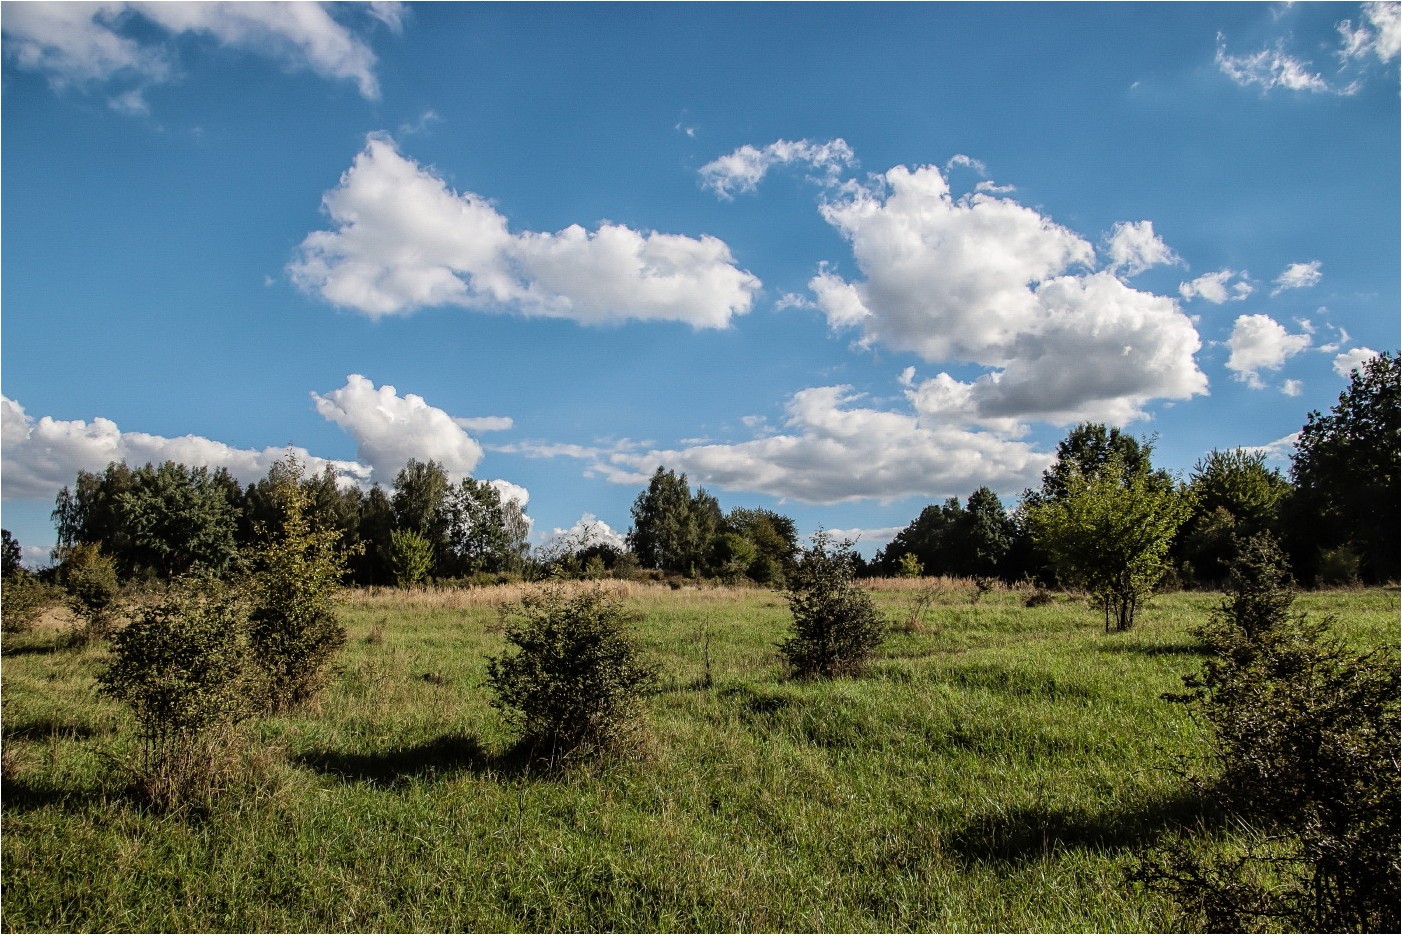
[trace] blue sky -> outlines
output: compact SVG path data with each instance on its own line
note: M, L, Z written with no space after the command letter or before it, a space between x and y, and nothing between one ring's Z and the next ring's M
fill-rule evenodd
M1358 360L1399 345L1398 4L915 4L531 5L4 3L3 27L3 522L36 556L54 542L48 515L59 486L116 458L224 465L249 482L290 445L356 484L389 483L408 457L433 458L525 499L537 542L590 516L624 534L632 502L658 463L684 471L730 507L759 505L856 536L868 554L929 503L991 485L1011 507L1072 424L1089 418L1157 438L1158 463L1183 475L1211 448L1266 445L1281 468L1308 410L1331 406Z

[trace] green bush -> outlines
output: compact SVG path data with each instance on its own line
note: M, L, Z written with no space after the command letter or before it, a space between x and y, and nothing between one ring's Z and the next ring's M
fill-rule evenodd
M856 557L849 542L833 543L828 534L820 530L813 538L811 547L802 550L787 595L793 619L791 634L779 647L796 676L803 677L834 677L859 671L871 653L885 638L890 627L877 612L870 595L854 584Z
M35 576L21 569L3 579L3 592L0 596L0 618L4 631L17 633L27 631L55 600L54 591Z
M638 727L642 695L655 684L655 668L643 662L626 632L621 604L596 587L571 598L558 588L546 588L506 610L506 639L518 651L488 659L488 684L496 696L492 702L519 738L520 747L534 758L552 764L613 751L625 746Z
M264 678L264 696L269 712L282 712L309 700L323 687L330 658L344 645L347 636L333 610L347 554L339 549L340 530L316 528L309 517L310 495L301 482L301 466L293 460L282 481L283 520L281 530L267 534L267 541L254 553L251 586L253 607L249 620L249 641L253 659Z
M57 574L58 582L66 594L66 601L70 609L83 622L76 636L81 641L104 638L108 635L119 612L122 591L113 559L102 552L96 544L83 543L64 550Z
M387 557L387 563L398 587L410 587L424 579L432 567L434 558L432 545L427 539L410 530L395 529L391 531Z
M139 745L134 769L140 791L157 807L206 806L217 792L230 760L230 735L236 725L251 713L255 684L249 670L246 637L247 606L241 595L212 578L178 580L158 603L139 610L132 621L113 636L108 666L98 677L100 693L129 705L136 719Z
M1187 692L1165 697L1191 705L1212 731L1205 775L1189 773L1189 781L1205 798L1254 832L1243 853L1203 857L1182 841L1143 862L1139 877L1169 892L1197 921L1215 932L1284 924L1305 931L1399 931L1399 780L1398 661L1388 652L1359 654L1328 635L1329 623L1289 613L1293 595L1281 553L1269 539L1257 538L1247 542L1233 567L1231 595L1198 634L1212 652L1200 674L1184 677Z

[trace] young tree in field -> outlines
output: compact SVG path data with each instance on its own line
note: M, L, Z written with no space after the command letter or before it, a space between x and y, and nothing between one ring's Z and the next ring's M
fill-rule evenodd
M1060 495L1025 507L1026 520L1035 544L1049 556L1058 574L1066 583L1085 587L1102 606L1107 633L1113 627L1123 632L1133 626L1136 610L1167 569L1167 555L1174 536L1189 511L1186 499L1171 487L1164 487L1145 459L1132 469L1114 458L1089 475L1074 467L1062 476Z
M345 641L345 632L333 610L347 554L339 548L340 530L317 528L308 516L310 494L301 482L302 466L291 456L279 496L284 506L281 529L265 531L266 542L252 554L252 606L248 640L254 661L263 674L269 711L282 712L311 698L323 684L329 660Z
M109 663L98 679L101 693L131 706L137 723L139 743L135 770L140 790L157 807L207 806L216 792L230 753L230 730L254 712L251 700L257 695L257 680L250 669L247 639L247 608L240 594L212 577L185 579L174 584L159 602L139 608L132 621L114 635Z
M1321 550L1347 546L1359 553L1363 576L1372 581L1396 580L1399 569L1399 461L1402 457L1402 408L1399 404L1399 356L1385 353L1367 360L1350 374L1350 383L1328 415L1311 412L1298 440L1291 470L1296 492L1291 505L1293 541L1297 564L1313 566Z
M506 639L517 650L488 660L488 684L497 696L490 703L502 712L526 753L551 765L614 751L624 745L637 728L643 695L655 682L655 669L642 661L626 630L622 605L598 588L568 598L562 590L548 588L503 611L507 619Z
M395 584L400 587L411 587L423 579L433 567L434 559L432 547L428 540L413 531L394 529L389 533L390 543L386 553L387 570Z
M58 582L63 589L68 607L82 622L81 629L75 633L76 640L85 641L106 637L110 633L121 606L122 589L113 559L101 551L96 544L84 543L59 551L63 558L56 572Z
M1278 524L1279 506L1290 491L1290 485L1278 471L1266 467L1264 454L1235 449L1223 451L1214 450L1195 464L1186 489L1192 506L1191 516L1180 531L1178 554L1191 565L1195 577L1202 581L1219 582L1224 579L1236 551L1236 542L1274 529Z
M834 542L826 532L821 530L813 536L811 547L803 550L789 584L788 598L793 619L791 635L779 647L796 676L829 678L856 673L864 666L867 659L886 637L889 627L877 612L869 593L855 585L856 558L849 541Z

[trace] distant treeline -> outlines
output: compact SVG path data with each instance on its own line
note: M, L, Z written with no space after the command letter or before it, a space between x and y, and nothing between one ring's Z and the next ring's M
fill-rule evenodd
M979 577L1052 582L1056 572L1029 529L1029 512L1067 495L1068 481L1108 470L1148 476L1150 486L1181 498L1186 518L1172 538L1167 573L1184 585L1216 586L1222 582L1238 542L1267 531L1282 543L1300 580L1319 583L1382 582L1399 577L1399 371L1397 354L1381 354L1354 371L1338 403L1328 414L1308 413L1287 476L1265 465L1265 455L1244 450L1212 451L1182 480L1152 466L1153 444L1097 423L1079 424L1059 443L1055 462L1012 512L986 487L926 508L870 561L861 561L858 574ZM303 480L315 525L338 530L350 554L347 583L386 584L554 573L595 576L645 573L742 579L780 588L792 573L800 546L794 520L770 510L738 508L726 513L705 489L690 490L686 476L659 467L634 504L626 549L582 535L531 553L527 546L528 523L520 506L489 484L468 478L454 483L438 463L410 460L389 489L340 486L332 469ZM61 491L54 510L60 553L83 543L98 544L127 580L169 579L201 565L221 572L281 521L281 464L245 489L224 468L212 471L168 462L135 468L116 462L100 473L80 472L74 485Z

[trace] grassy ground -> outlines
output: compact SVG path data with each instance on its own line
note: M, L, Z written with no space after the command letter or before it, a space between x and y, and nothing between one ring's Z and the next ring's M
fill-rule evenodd
M250 778L202 818L149 814L122 791L132 728L121 708L94 696L104 648L65 648L56 617L29 634L5 637L3 669L3 927L10 931L463 930L1151 931L1173 927L1166 905L1122 882L1135 850L1200 814L1166 766L1201 740L1182 708L1158 700L1201 662L1187 629L1208 613L1217 596L1187 593L1157 597L1131 633L1105 635L1098 614L1068 594L1029 609L1021 592L997 589L974 604L972 585L889 583L874 594L891 618L906 621L929 590L917 627L894 633L864 677L827 683L788 682L775 649L790 619L782 596L767 591L619 586L645 649L664 669L661 691L649 699L645 741L634 758L548 777L523 773L501 755L508 743L483 685L486 657L504 649L495 606L519 594L507 588L429 593L355 592L342 609L351 638L319 709L252 725L247 755ZM1393 589L1304 594L1296 609L1338 616L1340 632L1359 646L1398 645L1398 592Z

